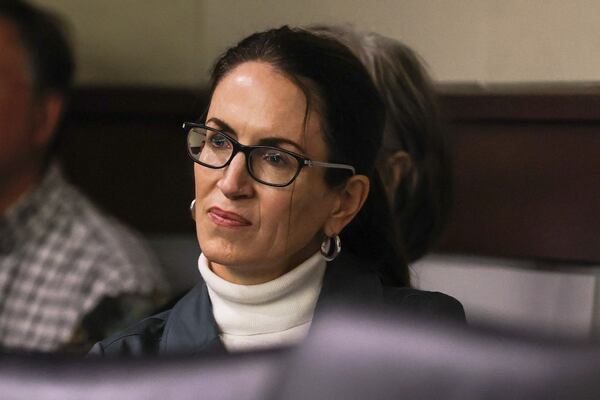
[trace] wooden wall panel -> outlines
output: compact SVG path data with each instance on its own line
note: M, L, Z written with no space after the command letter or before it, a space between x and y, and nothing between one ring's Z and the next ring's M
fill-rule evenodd
M538 257L584 261L600 260L600 138L599 125L587 124L514 123L497 122L493 123L465 123L450 126L455 146L455 201L449 228L442 249L449 251L504 256Z
M482 88L454 88L441 91L441 101L447 128L454 144L455 160L454 170L455 198L450 224L440 248L444 251L497 256L512 256L574 261L600 262L600 87L592 85L576 86L522 86Z
M67 118L60 150L63 164L69 177L103 208L125 222L146 233L160 233L193 232L194 228L189 216L188 206L193 197L193 186L192 161L187 158L184 133L181 127L182 122L196 119L205 107L206 93L197 94L190 91L158 89L88 88L78 90L73 99L71 109Z

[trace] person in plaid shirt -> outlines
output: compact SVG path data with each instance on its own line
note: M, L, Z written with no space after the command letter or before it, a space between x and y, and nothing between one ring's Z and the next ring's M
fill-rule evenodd
M53 156L56 145L56 131L73 78L74 64L70 48L59 20L51 14L19 0L3 0L0 4L0 346L4 351L49 352L67 351L84 353L97 340L153 311L166 293L165 281L155 258L135 234L102 213L74 187L66 182Z

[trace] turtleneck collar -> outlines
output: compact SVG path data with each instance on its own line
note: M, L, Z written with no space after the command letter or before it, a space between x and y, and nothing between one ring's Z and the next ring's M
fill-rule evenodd
M294 269L272 281L255 285L240 285L229 282L219 277L210 269L209 262L202 253L198 263L200 272L207 286L213 310L213 314L220 331L221 340L228 350L245 350L271 346L289 345L300 341L308 332L325 273L326 263L321 254L317 252Z

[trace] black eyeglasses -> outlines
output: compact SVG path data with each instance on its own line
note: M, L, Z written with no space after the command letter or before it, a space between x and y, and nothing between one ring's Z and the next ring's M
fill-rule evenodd
M249 146L243 145L227 134L216 129L200 124L187 122L182 125L187 134L187 145L188 153L194 162L209 168L218 169L226 167L238 152L242 152L246 158L246 165L249 175L258 182L269 186L284 187L292 183L299 174L303 167L320 167L342 169L349 170L354 176L355 168L349 165L314 161L295 153L280 148L268 146Z

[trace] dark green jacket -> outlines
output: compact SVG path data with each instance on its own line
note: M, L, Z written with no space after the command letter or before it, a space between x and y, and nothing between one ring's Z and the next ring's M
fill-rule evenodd
M134 356L176 354L196 354L214 351L225 351L213 316L212 308L206 284L202 280L177 303L172 309L145 319L128 329L99 342L92 349L89 355L110 356ZM392 287L384 286L376 274L368 269L355 258L347 254L342 254L327 265L322 289L316 306L314 319L318 318L322 309L339 303L350 304L362 307L371 307L396 310L439 319L452 319L465 322L464 307L455 299L439 292L429 292L403 287Z

